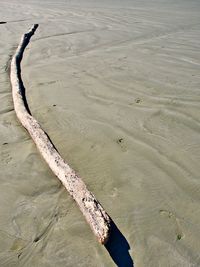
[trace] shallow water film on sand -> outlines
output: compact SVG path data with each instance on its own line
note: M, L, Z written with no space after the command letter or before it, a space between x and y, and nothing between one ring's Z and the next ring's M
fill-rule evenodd
M87 267L116 267L151 267L200 267L200 225L200 144L200 1L173 0L93 1L10 0L6 1L0 0L0 181L0 267L28 266L53 267ZM22 36L36 22L40 26L26 49L22 63L22 76L26 90L26 95L30 110L50 137L61 154L82 178L109 214L113 221L113 230L112 239L104 248L96 240L75 203L42 159L30 137L17 120L13 106L9 76L10 61Z

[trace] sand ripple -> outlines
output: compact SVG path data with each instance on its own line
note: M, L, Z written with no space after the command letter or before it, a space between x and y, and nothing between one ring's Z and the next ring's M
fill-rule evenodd
M77 1L35 1L1 1L1 20L0 27L0 53L1 57L0 76L0 171L0 261L2 267L27 266L117 266L104 248L97 244L83 218L68 195L40 157L34 145L16 119L13 108L9 76L9 62L21 35L32 23L39 23L40 27L26 51L22 68L23 78L27 91L27 99L33 114L48 133L62 155L81 176L106 209L130 245L130 254L136 266L154 267L159 266L200 266L199 252L200 248L199 210L200 198L199 162L200 158L200 114L199 107L200 95L199 90L200 82L199 1L123 1L123 5L118 1Z

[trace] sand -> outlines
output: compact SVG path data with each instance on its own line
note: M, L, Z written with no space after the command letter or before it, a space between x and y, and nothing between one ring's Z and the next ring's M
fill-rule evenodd
M130 267L133 259L135 267L166 267L170 266L191 267L200 267L200 226L200 164L200 111L199 107L200 95L200 1L161 1L135 1L82 1L18 0L0 1L0 21L5 23L0 23L0 200L0 257L1 267L28 266L52 267L59 266L104 267L111 266ZM84 180L88 187L101 202L118 228L118 239L111 242L106 249L98 243L76 205L42 159L29 136L17 120L13 107L9 77L9 68L10 60L19 42L21 36L34 23L39 23L39 27L25 53L22 66L22 74L29 104L32 113L49 135L61 154Z

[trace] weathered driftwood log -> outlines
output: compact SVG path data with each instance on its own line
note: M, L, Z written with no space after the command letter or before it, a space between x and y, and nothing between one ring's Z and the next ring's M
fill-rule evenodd
M12 91L14 106L18 119L27 130L31 136L41 154L51 169L63 184L78 205L90 226L100 243L105 244L109 237L110 229L110 219L109 217L101 205L95 197L86 187L86 186L82 180L75 172L62 158L50 140L37 121L31 114L26 101L25 94L25 88L24 88L21 76L21 70L20 63L23 57L23 53L31 38L38 26L36 23L28 32L23 35L20 43L12 59L10 76L12 87Z

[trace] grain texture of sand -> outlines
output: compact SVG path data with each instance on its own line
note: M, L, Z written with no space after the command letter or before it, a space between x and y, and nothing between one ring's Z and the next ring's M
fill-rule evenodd
M0 259L1 267L27 266L54 267L90 266L94 267L121 266L129 267L132 263L123 257L122 253L115 257L112 251L125 249L120 244L126 244L135 267L196 267L200 266L200 231L199 227L200 215L200 133L200 1L170 0L96 1L86 0L80 1L18 0L0 1L0 182ZM118 247L103 247L98 244L74 203L43 161L33 143L16 118L13 107L9 74L10 60L23 33L34 23L40 24L37 34L33 38L25 53L22 66L22 74L28 101L32 113L49 135L61 154L84 180L90 189L101 202L108 212L126 241L117 241Z

